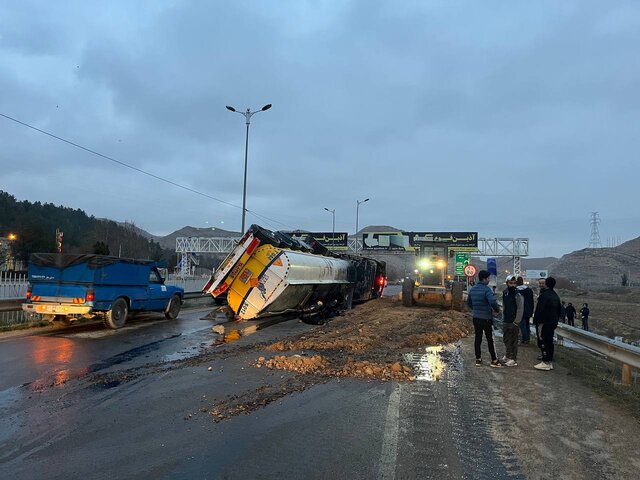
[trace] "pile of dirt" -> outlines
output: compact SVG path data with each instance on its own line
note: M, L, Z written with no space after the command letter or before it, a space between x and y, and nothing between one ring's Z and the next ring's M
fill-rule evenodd
M414 379L412 368L402 364L404 353L420 351L424 347L453 342L467 335L470 331L471 323L467 315L459 312L420 307L407 308L397 301L389 299L381 299L360 306L313 332L294 338L279 341L268 346L265 350L273 352L296 352L294 356L280 355L270 359L260 357L255 366L296 371L302 373L313 373L324 376L363 378L406 381Z
M391 364L383 364L367 361L356 361L352 358L348 358L345 364L336 366L328 362L326 358L320 355L315 355L308 357L296 354L292 356L279 355L269 359L260 356L254 365L258 368L265 367L270 369L287 370L302 374L314 374L331 377L344 377L378 379L383 380L411 381L415 380L412 369L398 362Z
M292 356L276 356L271 359L267 359L264 357L259 357L255 365L258 369L263 366L272 369L288 370L303 374L316 372L321 369L326 368L327 362L325 358L319 355L310 356L294 355Z

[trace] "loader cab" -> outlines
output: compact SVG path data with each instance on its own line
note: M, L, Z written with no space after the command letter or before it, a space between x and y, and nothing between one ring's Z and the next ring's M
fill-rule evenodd
M424 244L419 247L416 259L416 282L420 285L444 286L447 276L447 266L448 250L447 246Z

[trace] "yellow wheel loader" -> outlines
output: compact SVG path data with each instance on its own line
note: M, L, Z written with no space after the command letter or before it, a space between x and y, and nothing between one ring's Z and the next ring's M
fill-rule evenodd
M420 306L437 307L448 309L463 310L463 282L453 282L447 272L447 247L435 247L424 245L419 247L416 258L415 267L413 274L404 278L402 288L402 301L405 306L422 305Z

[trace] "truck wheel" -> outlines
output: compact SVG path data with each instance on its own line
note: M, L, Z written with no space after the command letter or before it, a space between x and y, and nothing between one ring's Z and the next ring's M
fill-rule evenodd
M181 301L179 295L173 295L170 300L165 311L165 318L172 320L177 318L179 314L181 307Z
M413 296L415 285L413 279L409 278L405 278L402 285L402 302L404 306L409 307L413 306L414 302Z
M110 310L105 313L104 322L105 326L112 329L118 329L124 326L127 318L128 312L128 304L123 298L119 298L114 301Z

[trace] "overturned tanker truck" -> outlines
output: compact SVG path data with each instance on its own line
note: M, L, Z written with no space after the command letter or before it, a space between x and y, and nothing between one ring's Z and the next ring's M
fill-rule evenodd
M274 232L253 224L234 249L214 272L202 291L216 298L226 294L229 311L239 321L274 315L297 314L305 321L316 322L350 308L352 304L380 297L386 283L386 266L384 262L360 256L333 253L310 236L299 241L282 232Z

